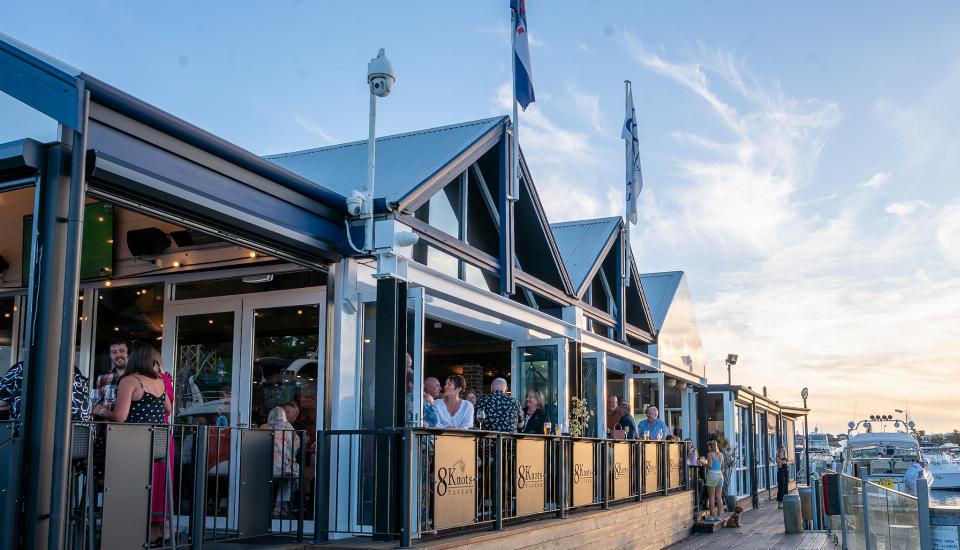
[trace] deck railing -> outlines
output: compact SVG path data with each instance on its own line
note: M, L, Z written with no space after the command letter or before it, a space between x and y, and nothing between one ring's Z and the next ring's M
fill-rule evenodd
M593 439L546 435L513 434L471 430L444 430L421 428L400 428L380 430L341 430L321 431L318 436L318 471L330 473L318 479L316 540L323 542L332 536L370 535L376 538L399 538L403 546L415 539L479 529L499 529L507 524L543 517L564 517L571 509L606 508L615 504L686 490L690 479L685 462L687 444L680 442ZM395 452L401 457L397 472L386 472L380 458ZM385 491L382 484L396 481L396 493Z
M839 528L843 548L852 550L909 549L930 549L930 527L928 489L923 480L918 484L916 496L900 492L885 486L847 475L828 472L826 476L836 476L836 481L828 484L839 488L840 509L831 511L831 515L839 515Z

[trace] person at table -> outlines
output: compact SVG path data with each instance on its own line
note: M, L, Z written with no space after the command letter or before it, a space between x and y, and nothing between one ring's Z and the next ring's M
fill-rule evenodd
M521 433L536 434L544 434L543 430L546 419L546 414L544 410L544 396L542 392L536 389L532 389L527 392L525 400L526 407L524 411L524 420Z
M444 384L442 401L435 405L438 418L438 427L444 428L471 429L474 423L474 411L471 403L460 397L465 388L466 384L462 376L454 374L447 377Z
M630 412L630 404L626 401L622 401L619 406L619 411L621 415L618 423L626 433L625 436L626 439L639 439L639 434L637 425Z
M507 383L504 378L495 378L491 384L491 392L483 396L478 402L476 408L484 411L483 426L484 430L510 433L514 433L522 423L523 413L519 404L515 398L506 395Z
M649 406L646 410L646 418L640 422L638 429L640 437L644 437L649 431L649 438L660 440L671 434L670 430L666 425L663 420L658 418L660 414L656 406Z
M606 426L608 435L612 434L613 430L618 430L623 428L620 423L620 421L624 414L619 405L619 400L618 395L608 395L607 402Z

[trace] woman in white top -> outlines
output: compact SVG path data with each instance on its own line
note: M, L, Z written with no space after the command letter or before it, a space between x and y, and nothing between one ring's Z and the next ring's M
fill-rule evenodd
M443 428L472 429L474 422L474 409L472 404L468 401L461 399L460 394L465 390L465 379L459 375L451 375L446 378L444 386L442 401L434 404L438 418L438 427Z

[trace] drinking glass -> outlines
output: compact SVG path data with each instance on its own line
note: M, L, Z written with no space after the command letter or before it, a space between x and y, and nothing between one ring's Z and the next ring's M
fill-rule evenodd
M551 432L552 428L552 422L548 421L545 421L543 425L543 434L548 436Z
M648 430L644 430L643 435L643 436L645 440L649 440L650 438L650 431Z
M478 426L482 431L483 427L482 426L486 416L485 413L484 409L481 408L477 410L476 415L476 419L478 420L479 426Z

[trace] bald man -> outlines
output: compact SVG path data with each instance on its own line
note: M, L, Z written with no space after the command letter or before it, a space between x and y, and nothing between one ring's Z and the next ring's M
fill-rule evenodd
M476 406L476 411L483 410L485 414L483 426L486 430L512 433L516 431L519 424L524 417L520 405L515 398L506 395L507 383L504 378L495 378L491 385L491 392L480 399Z
M423 423L426 427L436 427L438 420L436 409L434 407L434 401L439 398L441 391L440 381L434 376L424 378L423 389L423 411L422 415Z

